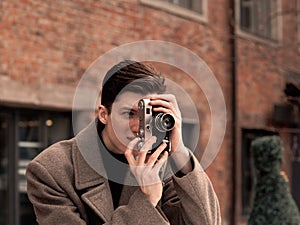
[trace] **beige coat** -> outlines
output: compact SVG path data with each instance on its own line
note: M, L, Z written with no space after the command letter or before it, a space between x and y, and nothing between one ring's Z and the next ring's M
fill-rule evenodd
M60 142L52 146L45 150L30 163L27 169L28 195L34 207L38 223L42 225L47 225L68 224L72 225L89 224L94 225L98 224L131 225L159 225L167 224L178 225L182 224L191 225L195 224L204 225L216 225L221 224L219 204L212 186L205 172L201 171L200 167L195 157L192 157L195 166L193 171L181 178L174 176L165 183L162 199L157 207L153 207L138 187L125 185L122 192L120 200L120 206L114 211L110 189L107 179L95 172L86 161L78 148L78 144L79 140L83 140L87 144L87 148L92 145L93 141L89 140L92 128L90 126L74 138L70 140ZM97 162L101 165L101 161Z

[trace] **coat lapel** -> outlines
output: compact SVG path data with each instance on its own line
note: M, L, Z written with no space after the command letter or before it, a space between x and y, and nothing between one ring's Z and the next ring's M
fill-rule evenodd
M76 137L76 143L74 143L73 150L74 169L75 181L75 186L79 193L84 193L80 196L84 202L105 222L109 221L113 213L113 203L109 186L107 179L104 178L105 174L98 175L100 174L95 171L101 171L105 172L103 165L98 143L98 138L95 123L91 123L86 129L79 133ZM96 165L98 168L91 168ZM91 158L92 160L92 166L91 163ZM87 160L89 163L88 165Z
M119 204L120 205L127 205L131 197L134 193L139 187L137 186L132 186L124 185L123 188L120 199Z
M107 177L104 167L103 161L99 147L99 139L96 127L96 123L92 122L87 128L82 131L75 137L76 141L73 147L73 153L75 181L75 186L78 191L82 193L81 198L104 222L110 221L114 210L112 197L108 181L105 177ZM124 205L128 204L130 198L135 191L139 188L133 175L128 171L124 181L125 184L120 197L119 205ZM123 169L123 167L118 168L119 164L112 166L116 169Z
M106 222L110 221L114 210L113 207L112 199L111 194L109 189L105 183L104 183L100 185L90 189L90 190L84 193L81 197L84 202L105 222Z

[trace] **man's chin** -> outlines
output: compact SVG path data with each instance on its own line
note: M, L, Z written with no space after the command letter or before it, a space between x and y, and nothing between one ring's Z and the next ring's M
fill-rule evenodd
M127 151L127 146L121 146L123 147L118 150L118 154L125 154L126 149ZM134 146L133 153L136 154L138 153L138 149L135 147Z

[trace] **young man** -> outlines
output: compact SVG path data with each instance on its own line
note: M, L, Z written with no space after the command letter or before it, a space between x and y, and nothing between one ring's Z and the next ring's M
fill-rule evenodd
M101 104L98 108L98 118L71 140L59 142L45 150L30 163L27 169L28 191L29 198L33 204L39 224L127 224L132 225L141 224L145 225L170 224L176 225L181 224L221 224L219 205L211 183L195 157L184 145L181 132L181 115L175 97L164 93L165 89L164 80L150 66L137 62L127 60L116 65L107 72L103 82ZM151 137L138 147L140 139L138 137L139 129L138 100L149 99L154 113L166 113L172 115L175 120L174 128L171 130L169 139L171 143L169 151L165 151L167 144L163 142L158 144L153 152L149 154L157 140L155 136ZM127 182L131 179L135 182Z

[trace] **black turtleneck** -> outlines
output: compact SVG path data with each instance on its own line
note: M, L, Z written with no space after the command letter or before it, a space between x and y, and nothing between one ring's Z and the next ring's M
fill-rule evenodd
M124 154L117 154L112 152L108 149L107 148L102 138L102 132L104 128L104 124L102 124L98 119L97 128L98 135L105 149L100 149L102 155L104 167L106 171L108 178L115 177L117 172L117 176L121 178L123 181L127 172L128 171L124 170L116 171L116 168L115 168L111 165L110 160L106 160L107 157L103 154L103 150L109 152L111 156L112 156L120 162L128 164L127 160ZM123 184L122 183L118 183L109 179L108 179L114 206L115 210L119 205L119 202L121 194L123 188Z

